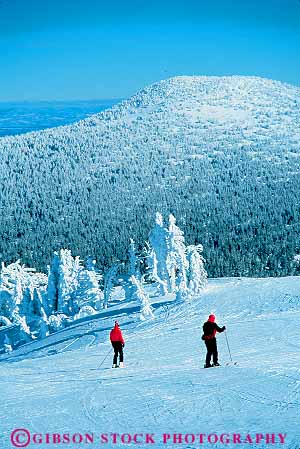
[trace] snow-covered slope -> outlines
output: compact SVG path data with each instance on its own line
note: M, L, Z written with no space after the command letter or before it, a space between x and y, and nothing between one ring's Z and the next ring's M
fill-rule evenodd
M237 447L232 441L232 434L250 435L274 433L278 442L278 433L286 434L285 444L273 446L288 449L299 448L300 364L300 324L300 277L276 279L212 279L203 295L189 304L175 304L171 299L152 296L155 307L156 320L140 324L134 305L121 302L115 296L115 304L104 316L86 320L46 339L17 349L11 356L1 357L0 384L2 401L0 429L1 447L10 447L10 432L16 428L26 428L32 433L94 433L96 443L88 447L137 447L132 445L99 444L98 435L102 433L154 433L156 443L152 445L142 444L138 447L197 449L205 447L224 448L224 444L165 444L161 444L162 433L200 434L230 434L231 441L225 446L229 449ZM220 360L223 367L202 370L205 354L204 345L200 338L202 325L210 312L214 312L220 325L225 324L233 359L240 364L225 366L230 360L224 334L218 336ZM108 340L109 331L116 316L121 324L126 340L124 369L112 370L110 347ZM243 445L259 449L270 447L263 438L260 444ZM41 444L42 449L50 445Z
M139 243L144 242L156 211L174 212L189 242L197 241L203 243L210 275L281 275L294 273L293 259L300 246L299 171L300 105L299 88L263 78L234 76L230 77L177 77L159 82L142 90L130 99L108 110L72 125L0 140L0 174L1 206L4 212L0 225L0 251L6 263L20 256L27 265L45 269L53 251L66 246L82 256L93 253L101 264L111 262L116 256L123 260L130 237L134 236Z

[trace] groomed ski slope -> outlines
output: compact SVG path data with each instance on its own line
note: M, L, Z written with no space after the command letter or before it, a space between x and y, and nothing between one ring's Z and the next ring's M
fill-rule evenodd
M13 429L24 428L33 433L95 433L95 444L30 444L29 448L78 447L98 447L181 448L251 448L280 447L287 449L300 448L300 277L289 278L247 279L230 278L210 280L203 295L189 303L177 304L170 298L163 298L152 295L152 300L156 305L154 322L140 322L135 304L126 304L117 290L113 306L106 312L104 318L99 315L85 320L40 342L35 342L21 348L9 356L1 358L1 395L0 448L7 449L11 447L10 434ZM239 433L243 435L261 433L287 433L286 444L220 444L163 444L160 437L162 433L205 434ZM234 361L239 361L237 366L225 365L229 360L225 335L218 335L220 362L224 365L219 368L203 369L205 350L200 337L202 324L211 312L216 314L218 325L227 325L227 333ZM126 339L124 369L111 369L111 353L101 367L97 369L110 349L109 331L117 317ZM111 433L155 433L156 444L99 444L98 434Z

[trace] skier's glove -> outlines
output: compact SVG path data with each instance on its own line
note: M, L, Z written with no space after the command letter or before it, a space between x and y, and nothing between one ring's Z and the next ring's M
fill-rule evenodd
M125 347L125 343L123 343L122 345L123 349Z
M226 329L226 327L224 325L222 329L223 329L224 332Z

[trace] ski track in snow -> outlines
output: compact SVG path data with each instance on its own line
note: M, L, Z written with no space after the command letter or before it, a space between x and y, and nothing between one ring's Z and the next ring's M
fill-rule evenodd
M3 448L11 447L9 439L11 430L19 427L40 433L67 432L122 433L149 432L158 435L155 449L167 448L196 449L207 447L231 449L238 446L233 444L197 445L168 445L160 443L159 436L163 433L265 433L287 433L287 444L279 446L285 449L299 449L300 436L299 423L300 397L300 277L274 279L211 279L207 288L200 297L188 303L170 303L170 297L160 298L161 306L155 309L156 321L140 323L137 312L126 315L121 301L119 321L125 336L125 368L111 370L112 353L108 338L113 321L112 316L96 317L68 328L46 339L18 349L9 357L1 357L0 379L4 400L1 408L0 443ZM232 354L238 365L225 365L229 358L225 336L219 334L218 341L220 360L225 366L204 370L205 349L201 336L202 324L211 312L215 312L219 326L225 324ZM138 447L130 444L109 445L99 447ZM262 449L271 445L246 445ZM40 444L41 449L50 445ZM144 448L150 445L137 445Z

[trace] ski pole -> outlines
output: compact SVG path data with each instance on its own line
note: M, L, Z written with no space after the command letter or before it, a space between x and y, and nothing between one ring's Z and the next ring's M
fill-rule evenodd
M110 348L109 352L106 354L99 366L98 369L101 367L108 356L112 351L112 348Z
M225 335L228 349L230 357L231 362L233 362L230 349L228 340L227 336L227 332L225 330Z

